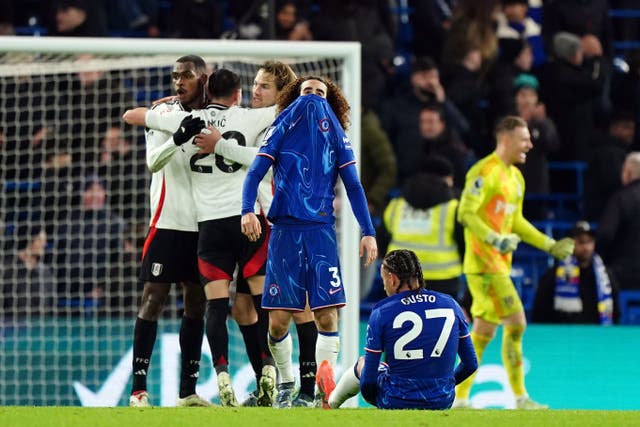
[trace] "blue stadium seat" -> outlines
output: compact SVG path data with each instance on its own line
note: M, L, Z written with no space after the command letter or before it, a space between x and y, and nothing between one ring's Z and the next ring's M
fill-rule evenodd
M582 218L584 213L584 175L587 168L587 163L580 161L563 162L559 161L553 161L548 163L550 172L557 171L564 171L573 172L575 180L575 192L542 194L528 193L525 194L525 200L530 201L536 201L549 202L554 214L554 219L570 221L574 222Z
M619 292L619 297L618 299L621 313L620 314L620 324L627 325L640 325L640 290L624 290Z

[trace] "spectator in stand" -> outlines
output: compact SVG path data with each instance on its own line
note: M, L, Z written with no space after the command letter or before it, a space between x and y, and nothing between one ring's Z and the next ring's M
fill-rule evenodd
M487 77L487 81L489 88L489 106L488 119L489 123L495 123L503 116L517 113L514 95L516 91L515 81L518 76L523 73L529 73L532 67L533 59L532 50L530 46L525 40L513 38L499 38L499 55L497 60L490 69Z
M44 228L36 224L17 226L15 233L15 246L3 248L2 271L0 275L0 319L3 323L20 318L27 318L33 314L39 315L50 314L53 303L53 297L55 290L55 278L50 267L45 261L45 252L47 244L47 235Z
M526 41L532 50L534 67L538 66L546 61L546 54L544 50L544 45L541 33L541 26L530 17L528 16L529 0L502 0L502 8L501 12L497 14L497 37L500 39L506 39Z
M299 18L297 2L294 0L285 0L277 3L279 3L276 9L275 26L275 38L279 40L288 40L293 41L312 40L313 38L308 22Z
M147 187L149 186L144 144L131 144L131 134L126 134L121 128L113 126L107 130L101 142L101 149L98 159L99 164L98 168L99 176L104 177L106 191L109 196L109 204L114 214L126 222L126 231L124 243L124 250L118 264L118 269L113 271L113 279L110 284L110 289L114 291L108 293L106 303L111 313L115 314L117 310L128 317L136 314L132 311L138 305L136 300L141 290L130 284L138 282L139 260L143 247L148 227ZM137 133L137 128L132 130Z
M490 152L491 148L486 146L483 141L488 140L485 119L485 114L481 107L481 101L485 98L484 77L480 71L483 64L481 50L471 46L464 56L459 62L451 63L444 69L442 81L449 100L453 103L469 122L470 131L464 137L467 145L475 151L477 156Z
M105 2L107 9L109 21L109 28L113 29L145 31L149 37L157 37L161 34L158 25L158 18L159 0L118 0L110 2Z
M612 109L609 93L611 84L613 49L613 35L611 19L609 15L609 0L554 0L546 3L544 8L543 25L543 38L547 47L551 44L555 50L555 35L560 32L566 32L574 34L582 39L585 67L594 61L593 68L597 69L603 80L603 89L594 106L598 125L605 126L606 120Z
M427 56L433 58L441 58L442 52L442 47L447 36L448 31L451 25L452 12L458 0L423 1L425 0L408 0L409 7L413 12L409 14L412 33L412 53L417 56ZM429 43L424 42L429 39Z
M261 6L265 3L258 0L235 0L228 3L225 14L233 23L233 29L227 33L223 34L223 38L230 38L251 39L266 38L270 37L269 31L267 27L268 23L268 19L261 12Z
M366 108L376 107L387 91L387 86L393 72L392 62L394 51L395 31L391 19L390 6L388 0L323 0L316 3L310 18L311 31L315 40L330 41L359 41L362 46L361 54L362 62L362 75L361 80L366 87L363 103Z
M617 304L617 284L614 277L606 267L601 258L595 251L595 232L587 221L578 221L568 235L576 241L573 255L561 261L557 261L555 265L544 273L538 283L532 313L532 321L537 323L590 324L610 325L617 322L619 315L619 310Z
M539 101L538 94L539 83L535 76L528 74L521 74L514 81L516 92L515 97L516 113L527 122L530 131L533 148L527 155L527 162L519 166L527 184L527 193L532 194L547 194L551 191L548 161L549 155L559 149L560 143L554 122L547 116L544 104ZM548 218L548 207L539 201L524 201L523 210L525 217L537 220Z
M598 221L610 196L622 187L620 179L623 165L626 157L632 150L636 128L636 124L632 113L621 111L612 115L607 133L597 131L592 137L590 156L587 164L589 173L585 176L585 215L588 220Z
M473 49L480 49L484 72L497 57L498 49L495 18L500 6L500 0L459 0L454 10L449 31L443 47L443 55L440 62L445 67L449 65L461 62L468 52Z
M63 78L52 90L59 92L61 97L59 103L65 107L55 122L57 137L53 142L58 145L45 147L47 152L55 151L69 155L73 176L95 173L99 163L99 156L103 140L108 131L120 131L120 113L133 105L133 94L130 88L125 87L122 77L100 69L92 55L82 54L76 57L75 61L78 71ZM57 159L49 159L53 164Z
M213 0L175 0L171 2L171 11L170 16L172 17L169 28L169 35L173 38L208 39L215 39L220 38L223 32L224 24L224 17L221 6L219 1Z
M58 225L54 231L53 248L54 267L58 284L58 306L61 314L81 314L95 309L104 303L105 291L110 285L110 271L124 250L124 237L125 225L123 220L112 213L107 203L107 195L104 182L100 177L93 175L85 178L80 195L79 205L71 211L69 221Z
M398 174L399 184L418 170L420 158L415 154L421 152L421 138L419 130L419 116L424 104L431 102L441 103L446 121L450 127L454 129L461 135L467 134L469 130L469 122L448 98L440 81L440 74L437 65L431 58L421 57L413 60L410 81L411 85L407 92L402 91L387 101L381 104L380 116L381 122L392 143L398 163Z
M629 68L627 72L614 72L612 78L612 87L611 96L613 104L617 110L626 110L632 113L635 121L636 128L640 128L640 50L634 50L624 57ZM633 144L634 150L640 149L640 132L636 132Z
M584 63L584 50L581 39L575 34L562 32L554 35L554 60L542 66L540 77L541 99L547 107L548 113L557 126L562 145L557 155L557 160L573 161L578 160L586 160L588 150L587 141L595 126L594 122L593 105L602 95L604 86L604 78L601 72L600 61L596 56L588 63Z
M130 135L125 134L123 130L115 126L108 129L103 136L98 160L99 164L99 174L104 177L111 208L116 215L126 220L130 228L140 239L144 239L147 229L146 190L148 186L145 152L144 146L131 144ZM140 253L143 245L139 245L135 253Z
M422 145L421 150L422 158L417 158L424 164L423 159L433 156L440 156L445 158L450 162L453 167L453 186L460 190L464 185L464 181L468 163L473 154L470 151L460 139L456 131L449 127L444 117L443 109L441 105L437 103L426 104L421 110L419 117L419 128ZM417 157L417 152L412 154Z
M623 165L621 176L622 188L612 195L608 202L600 219L597 234L597 251L618 280L621 290L633 289L640 290L640 264L638 260L640 256L640 216L638 212L640 208L640 152L631 152L627 156Z
M385 211L384 217L385 225L391 237L387 252L410 246L416 254L421 265L423 279L428 289L450 295L457 300L461 282L462 270L462 259L464 252L464 239L462 226L456 219L458 200L454 193L452 182L453 170L451 164L445 160L440 160L442 164L448 164L450 170L443 176L430 173L417 173L405 182L401 196L392 200Z
M11 35L15 35L15 31L14 26L15 20L13 0L0 0L0 36Z
M605 55L600 41L597 37L591 34L587 34L581 37L581 41L584 52L584 65L589 69L599 68L603 81L603 88L601 93L594 101L592 107L596 126L601 127L606 127L607 120L613 108L611 98L613 71L613 64L611 58Z
M3 89L5 93L28 94L30 96L5 96L0 99L0 165L0 181L23 180L37 180L42 178L43 166L47 155L51 155L51 151L44 148L47 144L47 139L52 137L56 113L54 109L49 107L49 103L61 103L62 95L54 92L55 84L51 79L43 79L25 76L19 79L5 79ZM29 163L29 169L22 166Z
M609 0L548 0L544 2L542 22L542 35L547 51L555 49L554 36L560 32L568 32L581 37L587 34L595 35L601 42L605 56L612 58L613 53L612 40L612 25L609 13Z
M48 27L48 36L96 37L107 36L107 16L102 2L83 0L54 0L52 3L52 11L50 21Z

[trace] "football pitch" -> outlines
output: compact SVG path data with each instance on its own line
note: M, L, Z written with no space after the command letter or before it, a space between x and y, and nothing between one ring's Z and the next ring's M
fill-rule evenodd
M364 426L399 427L414 426L418 427L437 426L456 427L497 426L515 426L519 427L574 426L640 426L640 411L543 410L539 411L525 411L498 409L494 410L414 411L379 410L371 408L330 410L299 408L288 410L279 410L268 408L126 408L44 407L0 407L0 425L10 427L34 426L69 427L73 426L108 427L205 426L244 426L265 427L272 426L331 427L335 426L346 427Z

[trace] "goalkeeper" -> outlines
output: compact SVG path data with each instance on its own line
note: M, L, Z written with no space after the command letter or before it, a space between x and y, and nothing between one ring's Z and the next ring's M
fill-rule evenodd
M522 216L522 208L524 193L524 179L516 164L525 162L528 151L533 148L527 123L519 117L507 116L498 123L495 133L497 142L495 151L475 164L468 172L458 211L458 219L464 227L466 249L463 264L463 269L473 301L471 308L473 324L471 338L480 364L483 352L494 336L498 325L503 324L502 359L516 402L516 407L520 409L544 409L547 405L542 405L529 398L524 385L522 338L527 323L522 303L510 277L512 254L521 240L562 260L573 253L574 239L568 238L557 241L540 232ZM457 408L471 407L468 396L475 376L471 376L456 387L456 399L452 407Z

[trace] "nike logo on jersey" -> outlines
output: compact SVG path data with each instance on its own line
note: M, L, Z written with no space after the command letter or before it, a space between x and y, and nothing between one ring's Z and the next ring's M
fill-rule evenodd
M332 295L334 295L342 290L342 288L340 287L338 288L333 288L329 290L329 294Z
M294 122L290 123L289 127L289 131L290 130L298 124L302 118L302 116L301 116L297 118Z

